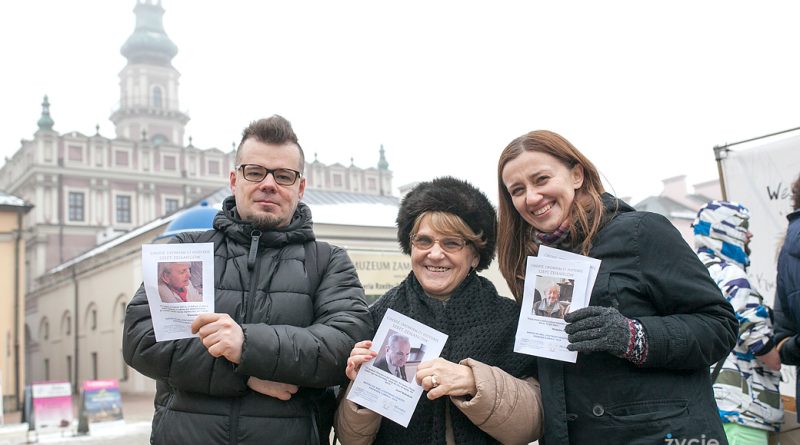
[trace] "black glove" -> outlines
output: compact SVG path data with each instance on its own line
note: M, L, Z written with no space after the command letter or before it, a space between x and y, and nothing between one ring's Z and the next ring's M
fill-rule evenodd
M591 306L579 309L566 315L564 319L568 324L565 328L570 344L566 347L571 351L588 352L607 352L619 357L628 358L633 348L633 338L632 325L636 322L625 317L616 309L611 307Z

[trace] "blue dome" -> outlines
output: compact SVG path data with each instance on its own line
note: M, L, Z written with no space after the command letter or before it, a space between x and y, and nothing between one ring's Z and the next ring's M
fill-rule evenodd
M166 227L164 232L156 238L156 240L169 237L175 236L180 233L187 232L199 232L208 230L213 228L213 220L219 210L210 206L204 200L200 205L181 211L175 219Z

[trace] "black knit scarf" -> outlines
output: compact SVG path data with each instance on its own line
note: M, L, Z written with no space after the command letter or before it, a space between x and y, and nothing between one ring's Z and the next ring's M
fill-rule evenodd
M514 353L513 348L520 309L513 300L499 296L491 282L473 272L466 277L447 302L441 302L425 295L413 272L399 285L388 292L370 308L377 329L387 309L392 309L449 335L441 356L454 363L466 358L471 358L493 366L497 366L516 377L526 377L535 374L535 357ZM450 412L456 444L488 444L497 442L477 427L450 402L449 397L443 397L431 402L423 393L407 429L388 419L383 418L375 444L446 444L446 409Z

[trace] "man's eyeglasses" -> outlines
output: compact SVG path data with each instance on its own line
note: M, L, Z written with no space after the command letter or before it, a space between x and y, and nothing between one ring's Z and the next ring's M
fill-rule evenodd
M435 243L438 243L441 249L449 253L455 253L464 248L467 243L467 241L461 238L453 237L448 237L440 239L436 239L423 235L411 236L411 242L414 247L423 250L431 249Z
M302 174L298 171L286 168L269 169L260 165L254 164L242 164L237 167L237 170L241 170L243 178L248 181L257 183L262 181L271 173L276 183L283 186L292 186Z

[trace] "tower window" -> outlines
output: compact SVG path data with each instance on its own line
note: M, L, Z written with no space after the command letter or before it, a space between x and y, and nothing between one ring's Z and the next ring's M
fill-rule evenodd
M163 96L161 87L157 86L153 88L152 93L152 106L156 108L163 108Z

